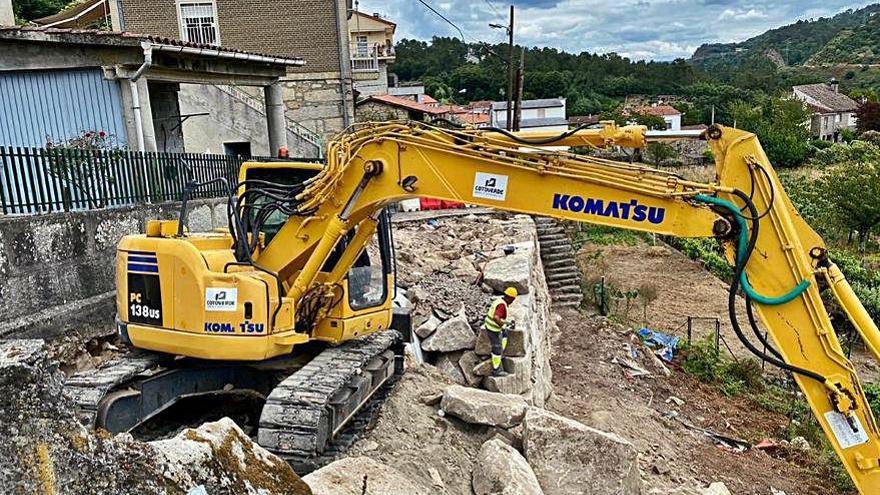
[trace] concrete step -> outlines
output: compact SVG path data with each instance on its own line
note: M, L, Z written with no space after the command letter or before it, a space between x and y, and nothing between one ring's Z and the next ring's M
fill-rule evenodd
M550 280L564 279L570 277L580 276L580 273L576 266L570 266L548 267L545 266L544 272L546 277Z
M561 239L549 240L539 240L540 245L542 251L546 249L562 246L566 247L567 249L571 249L571 242L566 238Z
M540 242L556 240L568 240L568 236L563 233L552 233L554 234L539 235L539 240Z
M541 257L546 267L548 263L561 260L573 260L573 255L569 252L560 252L556 253L551 253Z
M550 254L565 253L571 255L573 254L573 250L572 250L570 245L566 244L559 244L552 246L542 246L540 251L542 256Z
M557 280L550 280L549 278L547 283L548 287L551 291L560 290L566 287L571 286L576 286L580 291L581 284L581 280L577 277L568 276Z
M570 267L577 270L577 266L572 258L569 256L567 257L551 260L544 262L544 268L551 268Z
M538 227L537 232L539 239L544 238L551 235L560 234L565 234L565 230L560 227L554 227L550 228L545 229L539 228Z
M555 287L551 287L550 290L551 294L564 293L575 293L582 294L582 289L580 284L567 283L567 284Z
M545 217L534 217L536 224L556 224L557 220L553 218Z
M552 305L557 308L579 308L581 301L552 301Z
M565 294L567 295L551 296L553 303L562 303L571 302L579 304L582 300L583 296L579 294Z

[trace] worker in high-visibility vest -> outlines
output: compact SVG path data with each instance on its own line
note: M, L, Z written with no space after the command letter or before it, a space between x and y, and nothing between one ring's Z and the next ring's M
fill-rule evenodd
M518 296L517 290L512 287L508 287L502 296L494 300L490 306L485 318L484 327L490 340L491 348L492 376L506 376L507 374L502 365L502 358L507 346L508 338L508 308Z

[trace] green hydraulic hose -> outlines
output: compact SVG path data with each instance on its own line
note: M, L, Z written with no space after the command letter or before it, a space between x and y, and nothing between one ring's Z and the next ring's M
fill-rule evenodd
M740 234L738 242L737 257L738 262L741 262L746 254L749 232L747 223L739 208L732 202L723 199L701 194L694 197L696 200L702 202L725 208L733 214L740 228ZM741 274L741 284L745 293L753 300L760 304L773 306L787 303L797 298L805 292L810 285L808 280L801 281L797 286L787 293L781 296L775 297L765 296L756 292L749 282L744 269Z

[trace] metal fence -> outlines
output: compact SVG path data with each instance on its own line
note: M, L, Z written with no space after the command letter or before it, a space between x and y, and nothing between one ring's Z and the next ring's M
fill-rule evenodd
M0 147L0 211L4 214L27 214L82 210L179 199L189 177L199 182L222 177L235 184L243 157L224 155L137 152L117 150L89 150ZM217 184L194 191L193 197L218 197L226 194L221 185Z

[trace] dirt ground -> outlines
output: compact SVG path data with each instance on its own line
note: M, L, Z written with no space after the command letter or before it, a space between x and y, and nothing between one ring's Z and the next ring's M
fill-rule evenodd
M772 488L790 495L825 495L837 492L832 484L815 473L756 449L738 452L730 448L718 446L701 431L686 427L683 422L726 436L754 442L782 429L788 422L786 416L759 410L745 399L730 399L673 367L670 378L655 372L649 377L628 378L623 367L611 361L626 358L628 353L623 344L629 342L630 331L601 317L569 312L559 320L560 336L553 347L554 393L547 408L594 427L621 435L634 443L640 452L644 493L698 495L712 482L723 482L735 495L769 495ZM675 397L685 402L681 406L669 397Z

